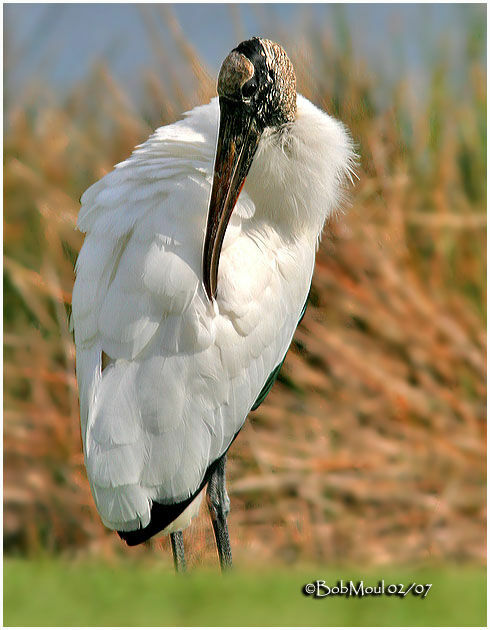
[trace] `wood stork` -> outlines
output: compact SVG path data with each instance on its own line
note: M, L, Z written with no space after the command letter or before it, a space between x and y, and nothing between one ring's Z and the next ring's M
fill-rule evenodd
M92 493L103 523L132 546L162 531L171 534L176 569L185 567L182 531L197 513L205 484L222 569L232 565L226 518L230 507L225 485L225 455L249 413L262 402L276 378L305 306L313 272L316 248L326 218L339 206L354 164L353 144L344 126L297 94L294 70L283 48L267 39L254 38L242 43L225 58L218 77L218 98L185 114L182 121L160 128L126 160L84 193L77 226L86 236L77 263L72 305L85 462Z

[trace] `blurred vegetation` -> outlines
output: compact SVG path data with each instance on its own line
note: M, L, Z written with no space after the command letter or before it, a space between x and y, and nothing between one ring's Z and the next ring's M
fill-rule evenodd
M4 622L6 626L260 626L453 626L484 626L486 621L485 608L485 574L482 568L454 568L408 571L390 570L362 572L349 570L296 569L287 572L265 571L259 576L248 571L220 576L215 572L198 570L179 579L173 576L169 569L150 564L119 563L101 566L93 563L70 563L57 561L31 562L6 560L5 571ZM319 578L333 588L341 578L345 583L364 580L364 587L377 586L379 580L385 579L385 589L391 584L403 584L406 590L411 584L433 584L424 599L409 592L405 597L391 596L366 596L362 598L330 597L315 599L303 595L302 588Z
M375 97L383 77L375 77L353 56L349 33L339 11L336 40L312 24L293 40L276 25L266 31L289 51L297 72L299 91L350 127L362 161L349 210L329 223L318 255L310 304L276 386L262 407L251 416L230 452L231 535L237 563L304 563L361 566L484 561L485 480L485 378L486 86L484 20L461 20L466 39L464 90L454 93L444 55L427 60L428 91L415 97L405 76L385 94L382 107ZM99 522L84 471L79 426L74 347L68 325L74 264L83 236L74 230L81 193L123 159L158 126L176 120L182 112L213 97L216 85L166 7L157 8L173 32L173 41L162 45L148 8L142 7L149 37L162 68L162 77L148 72L142 78L142 106L136 106L114 81L103 61L63 100L33 77L22 100L8 104L4 142L4 531L6 552L27 555L64 552L140 558L162 545L169 552L168 541L153 541L139 549L127 549ZM204 509L195 525L185 533L191 564L216 565L212 532ZM9 576L26 579L22 564L12 564ZM318 609L323 603L307 602L308 610ZM168 50L180 56L170 62Z

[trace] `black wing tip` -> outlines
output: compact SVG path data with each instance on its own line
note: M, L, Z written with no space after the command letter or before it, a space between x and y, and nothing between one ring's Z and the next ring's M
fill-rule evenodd
M120 538L125 541L128 546L135 546L144 543L152 537L160 532L173 522L190 504L202 490L208 481L210 476L217 465L220 457L209 466L199 487L190 497L180 502L172 504L163 504L156 502L152 502L150 521L146 527L130 531L116 531Z
M188 506L202 489L203 483L196 492L187 499L181 502L169 505L153 502L151 509L151 515L150 522L146 527L131 531L116 531L120 538L125 541L128 546L135 546L145 542L165 528L177 518Z

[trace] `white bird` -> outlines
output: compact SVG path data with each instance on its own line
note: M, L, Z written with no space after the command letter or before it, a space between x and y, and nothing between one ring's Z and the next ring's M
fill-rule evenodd
M311 283L317 246L326 218L338 208L354 166L353 144L344 126L297 94L294 69L282 47L266 39L254 38L238 45L223 62L218 79L218 98L185 114L182 121L160 128L128 158L84 193L77 226L86 236L78 258L72 304L84 454L87 473L96 506L104 524L117 532L130 545L139 544L160 531L171 534L176 569L185 567L181 532L197 513L205 484L222 568L232 565L226 520L230 505L225 486L225 455L252 408L258 406L274 382L303 311Z

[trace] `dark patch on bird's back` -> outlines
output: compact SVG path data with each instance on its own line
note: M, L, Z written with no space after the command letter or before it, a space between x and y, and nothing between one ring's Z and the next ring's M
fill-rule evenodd
M287 355L287 351L282 360L275 368L271 373L266 381L253 406L252 405L251 411L255 411L263 402L268 395L272 388L278 377ZM309 295L308 295L300 315L297 326L299 325L304 317L308 303Z

